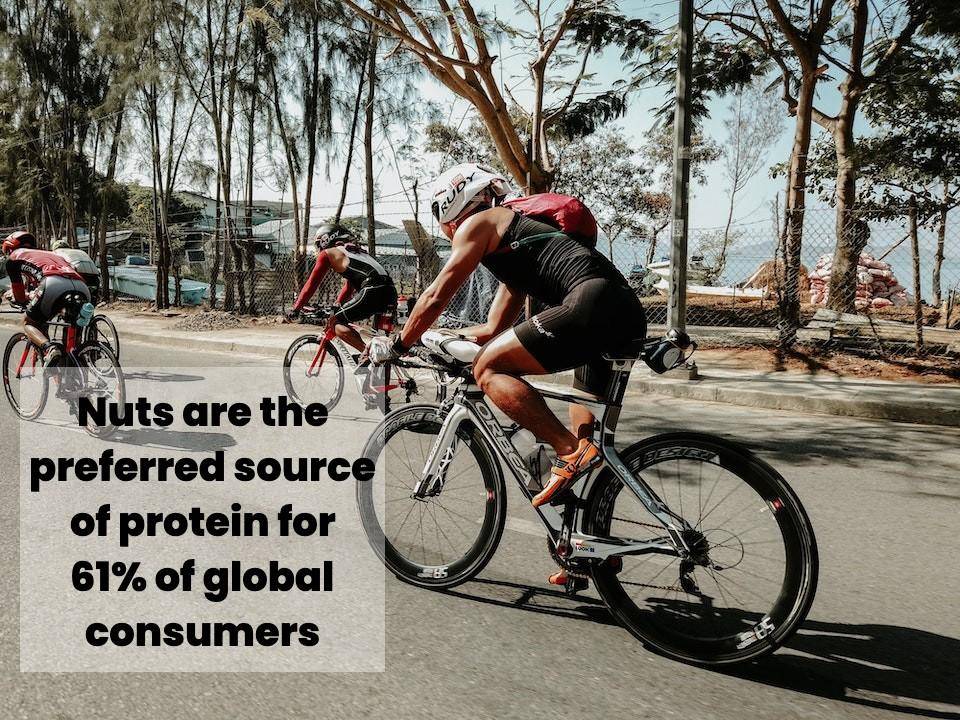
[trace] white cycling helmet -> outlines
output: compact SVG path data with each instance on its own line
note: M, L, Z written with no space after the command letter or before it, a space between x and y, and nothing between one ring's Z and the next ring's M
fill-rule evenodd
M467 210L477 205L481 200L480 196L489 188L495 197L501 197L510 193L511 189L509 183L502 175L491 169L474 163L464 163L452 167L438 177L433 184L431 209L438 222L445 223L453 221Z

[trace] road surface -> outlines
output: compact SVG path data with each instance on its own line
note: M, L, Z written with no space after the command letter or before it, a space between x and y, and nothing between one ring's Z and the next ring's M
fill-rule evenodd
M0 412L0 446L5 466L0 502L0 718L98 719L227 717L239 720L270 718L675 718L738 720L757 718L892 718L902 714L960 719L960 628L957 535L960 506L960 430L762 410L651 397L632 397L621 421L621 442L678 428L714 432L747 443L781 471L801 497L815 525L821 554L820 590L807 624L787 649L749 668L725 673L685 666L653 655L615 624L592 594L572 600L550 589L545 580L554 567L534 526L532 512L514 492L501 549L479 579L446 594L423 591L387 579L387 672L367 675L277 674L20 674L18 668L18 499L15 479L17 430L6 403ZM218 365L266 361L128 343L124 348L125 365Z

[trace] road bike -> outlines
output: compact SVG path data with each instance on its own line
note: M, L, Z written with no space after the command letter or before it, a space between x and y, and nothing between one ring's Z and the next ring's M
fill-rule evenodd
M613 375L603 396L544 384L533 384L547 399L589 407L596 418L594 438L605 462L582 477L554 503L534 510L545 529L550 555L572 577L591 580L615 619L648 647L674 659L702 665L727 665L751 660L777 649L799 628L814 599L818 573L818 554L813 528L797 495L773 468L745 448L720 437L687 431L649 437L618 451L615 435L631 368L639 358L659 372L681 365L696 347L681 334L635 344L608 357ZM382 420L365 447L364 456L377 460L382 495L371 481L357 483L357 500L368 541L389 570L403 581L423 588L444 589L464 583L481 571L495 552L507 518L504 473L514 476L524 497L530 500L542 485L515 445L518 426L500 421L472 377L471 362L479 348L465 339L430 330L413 352L458 382L443 404L411 404L393 411Z
M74 319L52 321L48 324L52 331L51 342L58 346L58 357L53 364L44 361L42 351L22 332L16 333L9 338L4 351L3 364L3 384L7 399L18 416L26 420L38 419L47 405L51 383L55 388L55 396L66 403L72 416L77 416L80 398L95 399L103 396L107 403L116 403L118 419L121 415L126 397L123 371L112 349L92 336L86 329L78 326ZM91 420L84 427L91 436L104 438L113 433L116 428L114 424L98 425Z
M371 368L368 363L360 363L360 353L337 338L335 332L336 322L331 307L306 310L301 316L302 322L324 326L323 332L304 335L294 340L286 352L283 363L284 384L288 396L302 404L314 402L322 403L329 412L341 401L347 372L352 375L368 409L378 407L386 413L391 410L392 403L391 392L398 391L406 404L416 397L441 401L445 394L445 384L442 376L432 367L414 360L410 362L399 361L383 368ZM392 313L384 313L373 316L373 334L387 334L394 329L394 317Z

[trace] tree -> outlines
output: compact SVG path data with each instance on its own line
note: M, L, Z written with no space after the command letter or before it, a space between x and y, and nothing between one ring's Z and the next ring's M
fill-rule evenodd
M653 169L639 161L637 153L622 132L613 129L602 131L569 144L563 151L553 190L578 197L590 208L606 238L609 258L614 261L613 244L624 235L638 239L646 236L648 219L657 213L662 201L662 194L650 191Z
M773 63L781 79L784 100L790 113L796 117L794 144L788 169L790 190L787 200L787 293L783 299L786 324L781 342L792 341L799 311L793 280L797 277L798 249L802 233L802 212L812 123L816 123L830 134L836 156L835 196L837 241L831 279L831 308L842 311L852 310L857 259L862 248L861 222L855 211L857 164L855 127L862 98L871 87L897 81L893 69L897 56L912 44L920 32L955 32L957 23L953 0L906 0L900 3L875 4L867 0L847 0L842 5L832 0L801 2L797 0L766 0L764 9L756 0L736 0L731 3L706 2L698 13L708 21L722 23L745 42L754 45ZM832 115L817 105L815 93L818 81L829 79L831 67L843 76L838 88L840 109Z
M615 43L639 44L653 32L646 21L627 18L608 0L569 0L562 10L553 13L538 3L520 0L518 8L529 21L529 28L507 23L478 14L469 0L460 0L454 8L445 0L437 0L435 13L401 0L376 0L361 4L360 0L345 0L345 4L365 20L393 38L447 89L470 102L486 128L508 173L528 192L537 192L550 188L554 171L549 145L551 129L561 127L569 138L590 133L598 123L621 115L626 105L625 93L611 89L588 100L576 99L588 75L589 61L598 51ZM528 78L532 95L529 116L530 142L524 143L510 113L511 90L500 82L494 67L498 57L491 52L489 42L503 35L521 51L529 51ZM573 78L564 79L564 73L573 69Z
M647 265L655 261L659 235L669 226L672 219L672 200L670 190L672 184L674 144L672 128L664 124L658 124L648 131L642 153L652 164L655 170L654 176L660 189L649 196L649 211L651 220L648 234L649 243L646 261ZM691 178L694 183L702 184L706 182L705 167L720 157L720 147L710 138L700 133L695 133L691 140Z
M723 171L728 183L728 209L726 221L716 249L713 273L718 279L725 271L728 250L733 239L731 233L737 196L757 174L762 168L772 146L778 138L783 128L782 112L767 96L761 84L757 81L737 93L730 104L725 124L726 136L720 147L720 152Z
M837 0L766 0L763 9L757 0L739 0L722 4L712 0L698 9L698 15L709 24L719 23L729 29L750 52L759 52L773 63L779 73L783 100L794 119L793 141L787 173L789 190L786 197L784 245L785 282L780 297L779 345L782 350L791 347L795 342L800 320L800 257L806 196L808 157L811 143L817 85L827 69L820 61L828 31L836 24L834 9Z
M947 49L913 47L905 50L891 63L890 70L897 80L872 86L862 97L863 113L875 131L859 141L855 159L859 177L856 203L863 218L889 218L891 208L901 208L911 199L916 200L918 224L936 227L938 240L931 280L934 304L942 302L941 272L949 211L960 205L960 78L956 53ZM829 137L816 146L811 163L811 185L824 199L836 198L837 157Z

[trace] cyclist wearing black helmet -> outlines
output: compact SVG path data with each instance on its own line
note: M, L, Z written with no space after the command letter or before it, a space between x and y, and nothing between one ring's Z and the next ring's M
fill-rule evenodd
M25 310L24 332L31 341L40 348L47 360L53 347L47 335L48 322L70 304L75 306L90 301L90 292L82 277L67 260L56 253L37 249L37 239L28 231L17 231L8 236L2 245L2 253L7 258L6 269L12 288L5 294L11 302Z
M341 225L329 223L318 228L315 238L317 255L313 270L286 317L294 320L319 287L329 269L344 277L344 282L336 302L338 308L335 313L337 337L362 352L366 345L361 336L350 324L366 319L378 313L389 313L395 310L397 303L397 292L392 280L379 262L364 251L351 231Z

